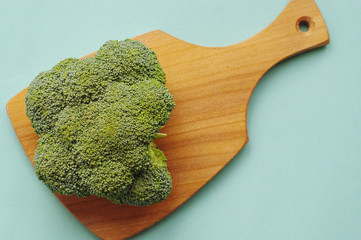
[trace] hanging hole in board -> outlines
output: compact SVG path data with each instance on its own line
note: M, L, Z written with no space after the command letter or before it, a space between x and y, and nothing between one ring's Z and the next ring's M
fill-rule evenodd
M298 19L296 25L296 29L300 32L305 33L310 31L314 25L314 23L310 17L307 17L305 16Z
M309 29L309 23L306 21L302 21L298 24L300 25L298 26L301 31L303 32L307 32Z

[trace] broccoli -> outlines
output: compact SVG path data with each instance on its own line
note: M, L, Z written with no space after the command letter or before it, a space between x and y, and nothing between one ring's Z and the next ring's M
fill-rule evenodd
M75 195L82 197L93 195L107 199L116 204L126 204L134 206L145 206L165 200L171 192L172 180L167 168L166 158L162 151L153 143L155 138L166 136L158 131L166 124L175 105L172 95L165 86L165 74L154 52L139 41L125 40L123 41L108 41L99 49L94 58L86 58L82 60L68 58L55 65L51 70L42 72L31 82L25 99L27 115L31 121L33 129L40 137L34 158L36 174L53 192L66 195Z

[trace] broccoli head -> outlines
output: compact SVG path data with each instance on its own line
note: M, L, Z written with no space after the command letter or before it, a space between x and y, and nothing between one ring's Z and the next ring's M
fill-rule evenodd
M159 202L167 198L172 188L172 180L167 168L165 154L152 142L159 135L159 130L166 124L175 105L172 95L165 86L166 78L154 52L138 41L126 40L122 41L108 41L99 50L94 57L81 60L70 58L61 61L50 70L40 73L30 84L26 97L26 113L30 120L35 131L40 137L34 158L36 174L55 193L82 197L93 195L105 198L117 204L126 204L136 206L144 206Z

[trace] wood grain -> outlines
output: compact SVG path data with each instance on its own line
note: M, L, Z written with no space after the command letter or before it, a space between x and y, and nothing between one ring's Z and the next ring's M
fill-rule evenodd
M244 146L248 142L247 127L247 108L252 92L260 78L273 66L284 59L309 49L326 45L329 41L328 31L320 12L313 0L291 0L279 17L264 30L255 36L241 43L225 47L214 48L197 46L177 39L158 30L133 38L141 41L155 51L166 73L168 87L173 95L177 105L163 131L167 133L169 137L157 140L158 144L168 158L168 164L173 180L173 189L169 198L163 202L147 207L118 206L104 199L92 196L84 198L56 195L72 214L96 235L103 239L122 239L127 238L147 228L166 216L180 206L222 169ZM28 157L32 161L37 144L38 136L34 133L29 120L26 116L24 99L27 89L25 89L8 102L7 109L16 133ZM306 32L299 31L298 24L301 20L308 21L310 29ZM86 57L95 56L94 52Z

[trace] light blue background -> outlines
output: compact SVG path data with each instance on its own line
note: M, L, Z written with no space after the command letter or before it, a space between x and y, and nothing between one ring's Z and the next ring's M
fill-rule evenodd
M332 0L316 0L330 31L331 44L327 47L303 54L281 63L266 74L254 91L249 107L248 117L249 143L224 170L183 206L156 225L131 239L282 239L361 239L361 41L361 2L357 0L340 1ZM242 41L252 36L267 26L285 7L287 0L244 0L128 1L54 1L0 0L0 228L0 239L75 240L97 238L72 216L35 176L34 171L17 138L6 113L5 106L9 99L28 85L39 72L50 68L59 61L67 57L80 57L96 50L107 40L129 38L156 29L161 29L179 38L199 45L212 46L224 46Z

